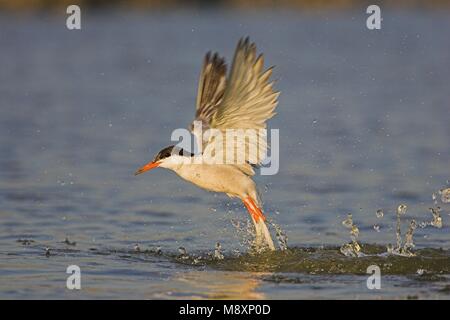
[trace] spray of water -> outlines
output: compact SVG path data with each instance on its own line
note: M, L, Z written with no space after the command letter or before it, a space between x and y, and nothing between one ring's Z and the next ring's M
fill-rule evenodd
M231 223L235 228L239 237L239 243L242 248L251 248L254 241L255 235L254 227L253 227L252 223L249 219L243 220L235 219L231 219Z
M403 204L400 204L397 208L397 214L396 233L397 243L396 250L399 252L401 249L402 244L401 233L401 216L406 214L407 208L407 206Z
M184 260L189 259L189 257L187 253L187 250L183 247L179 247L178 250L179 254L178 258Z
M444 203L450 203L450 188L447 188L439 190L439 194L441 197L441 201Z
M237 231L240 236L240 243L241 247L249 248L252 251L258 251L256 247L254 242L255 236L255 232L253 224L248 218L244 221L237 219L231 219L231 223ZM283 251L288 248L288 238L284 230L277 224L272 220L267 220L268 224L273 227L275 231L276 237L280 250Z
M214 259L221 260L225 259L224 258L224 257L221 250L222 248L221 249L221 244L218 242L217 241L215 248L214 255Z
M430 222L431 226L438 228L442 228L442 218L440 214L441 208L439 207L435 207L437 208L429 208L429 209L433 216L433 220Z
M413 219L409 222L408 230L406 231L404 239L402 239L401 225L402 221L402 216L406 215L408 208L406 204L401 204L397 207L396 214L396 245L388 244L387 249L388 254L410 257L415 256L415 254L412 250L415 246L413 236L414 238L414 233L417 228L424 228L430 226L437 228L442 228L443 224L441 214L441 207L437 206L439 199L443 204L450 203L450 188L444 188L432 194L432 199L435 206L430 208L429 209L432 215L431 221L425 221L418 223ZM359 230L353 222L351 213L342 223L346 228L350 229L351 243L345 244L340 249L341 253L347 256L358 256L365 255L360 251L360 247L357 241L359 234ZM382 209L378 209L376 212L376 218L381 218L385 215ZM372 227L379 233L380 227L376 224Z
M437 228L442 228L443 223L442 225L441 208L439 206L430 208L429 209L432 215L432 220L430 221L424 221L419 224L420 229L421 228L424 228L430 226Z
M277 239L280 250L284 251L285 250L288 248L288 238L286 234L281 228L280 226L272 221L269 221L269 224L275 229L276 233L276 239Z
M414 231L417 227L416 221L415 220L411 220L409 228L405 236L405 243L402 249L403 254L414 255L410 250L411 249L415 247L413 240L413 235Z
M384 211L382 209L378 209L376 212L376 217L379 218L383 218L384 214Z
M407 231L405 235L404 241L402 241L401 230L401 217L406 215L408 207L404 204L400 204L397 208L396 215L397 215L396 230L396 235L397 243L395 247L391 244L387 244L387 253L389 254L402 256L409 257L415 256L415 253L410 250L415 247L413 239L414 231L417 227L417 224L415 220L411 220Z
M341 253L345 255L346 256L355 257L359 257L364 255L361 251L361 247L358 242L357 240L359 235L359 230L357 226L353 223L352 215L350 212L347 216L347 218L341 223L348 229L349 229L351 240L351 242L343 245L340 249Z

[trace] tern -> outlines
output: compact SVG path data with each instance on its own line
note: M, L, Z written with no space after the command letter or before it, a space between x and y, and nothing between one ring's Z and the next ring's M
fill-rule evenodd
M273 89L274 82L270 80L273 68L264 69L264 58L262 54L256 56L256 45L250 42L248 37L238 41L228 78L226 62L219 54L208 52L205 57L200 75L197 95L195 119L190 128L197 139L197 143L203 146L202 151L196 154L191 154L180 148L172 145L163 149L149 162L136 171L137 175L158 167L172 170L182 178L204 189L214 192L225 193L230 197L236 197L241 199L249 213L255 227L255 246L261 250L267 249L275 250L275 246L268 229L255 183L251 178L255 173L253 168L261 164L265 157L268 146L264 139L260 139L267 127L266 122L275 115L274 111L278 103L279 92ZM194 128L194 123L200 123L203 130L208 129L225 134L229 130L254 130L258 143L258 148L253 148L249 139L238 139L237 147L243 147L245 155L245 161L235 162L216 163L208 161L217 148L223 146L223 141L213 134L200 136ZM231 151L225 147L226 152L237 153L234 144Z

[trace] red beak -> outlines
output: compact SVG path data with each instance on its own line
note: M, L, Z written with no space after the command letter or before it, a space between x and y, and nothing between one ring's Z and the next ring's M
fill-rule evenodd
M135 172L135 176L136 175L143 173L159 166L161 162L159 161L155 161L157 162L150 162L143 166Z

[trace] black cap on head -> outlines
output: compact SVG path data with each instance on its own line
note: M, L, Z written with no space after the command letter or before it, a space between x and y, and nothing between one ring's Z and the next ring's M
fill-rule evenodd
M174 145L167 147L163 149L159 152L158 153L155 157L153 161L155 162L169 157L172 155L172 150L173 152Z
M181 148L171 145L161 150L155 157L153 161L155 162L169 157L173 155L177 155L184 156L182 155L191 156L193 155Z

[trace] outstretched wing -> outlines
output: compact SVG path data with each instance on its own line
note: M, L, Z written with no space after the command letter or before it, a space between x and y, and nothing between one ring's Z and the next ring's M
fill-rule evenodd
M267 152L266 125L266 121L275 115L275 109L278 103L279 92L273 91L273 82L269 81L272 73L272 68L264 70L264 60L263 55L256 56L256 47L254 43L250 43L248 38L240 40L237 46L233 60L232 67L222 99L215 109L210 122L209 126L222 131L224 136L227 129L242 129L251 134L246 134L244 139L240 143L245 145L236 145L245 151L245 164L239 164L239 168L249 175L254 173L249 164L259 165L265 157ZM215 138L211 137L205 150L209 148L217 148L219 144ZM241 152L236 150L230 150L229 147L225 147L227 154L231 152L234 154ZM256 133L256 140L254 136Z
M211 54L209 51L204 58L202 70L200 76L198 88L196 107L195 121L201 122L203 132L210 128L211 119L216 110L217 105L221 102L226 86L226 71L227 67L223 58L219 57L216 52L211 58ZM193 130L193 125L191 125L191 130Z

